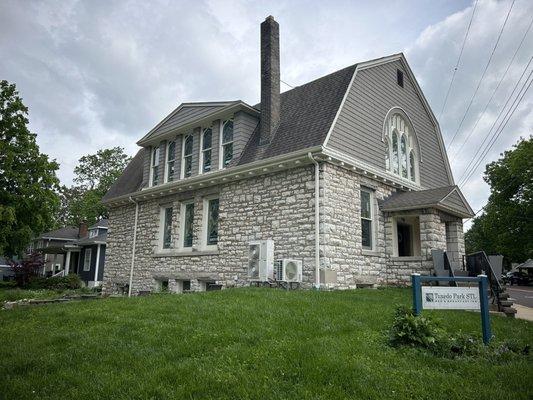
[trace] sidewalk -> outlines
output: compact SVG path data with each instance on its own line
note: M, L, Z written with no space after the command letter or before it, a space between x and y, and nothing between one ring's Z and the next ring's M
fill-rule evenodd
M533 321L533 309L532 307L528 307L521 305L517 304L513 304L513 308L517 309L516 318L525 319L523 320Z

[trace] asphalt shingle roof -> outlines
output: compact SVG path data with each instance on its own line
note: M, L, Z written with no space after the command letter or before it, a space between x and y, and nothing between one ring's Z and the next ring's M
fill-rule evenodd
M127 166L120 177L115 182L101 200L104 201L124 195L139 190L142 184L143 174L143 165L145 152L148 151L144 148L141 148Z
M79 228L75 227L65 227L59 229L43 233L37 238L49 238L70 239L77 239L78 237Z

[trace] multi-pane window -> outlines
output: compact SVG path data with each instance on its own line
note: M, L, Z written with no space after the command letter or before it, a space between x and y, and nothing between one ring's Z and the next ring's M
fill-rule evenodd
M418 170L418 160L419 156L416 137L414 131L407 118L403 116L403 112L399 111L388 118L385 124L386 128L384 140L385 144L385 166L387 170L402 178L413 182L417 182L418 178L417 174Z
M90 271L91 265L92 248L87 248L85 249L83 267L83 271Z
M219 207L219 199L211 199L207 201L207 210L206 243L208 246L212 245L216 245L218 242L218 229Z
M181 219L182 225L182 248L191 248L193 243L193 237L194 215L194 203L190 202L183 205L182 208L182 215Z
M193 137L191 133L185 136L183 144L182 169L182 177L186 178L192 176L192 168L193 146Z
M201 161L201 172L203 173L211 171L212 159L211 154L212 156L212 128L205 128L202 133L202 138Z
M234 120L230 119L223 122L222 128L221 143L221 167L224 168L230 163L233 158L233 121Z
M163 227L162 238L162 248L167 249L171 248L172 244L172 229L173 211L173 207L166 207L162 209L163 224L162 229Z
M160 151L159 146L152 148L151 163L151 185L154 186L159 184L159 165Z
M362 245L363 249L373 250L373 234L372 230L373 220L373 216L372 199L373 195L371 191L365 189L361 189L361 218L362 240Z
M166 182L170 182L173 181L174 177L175 167L175 156L176 142L174 141L170 141L167 146L167 157L166 178Z

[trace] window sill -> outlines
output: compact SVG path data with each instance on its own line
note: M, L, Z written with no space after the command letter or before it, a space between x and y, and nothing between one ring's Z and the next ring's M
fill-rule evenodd
M380 256L380 254L377 250L363 249L362 251L362 255L367 256Z
M422 261L425 259L421 256L395 256L390 258L393 261L405 261L407 262Z
M197 256L218 255L219 253L218 249L193 250L185 249L187 250L180 250L160 251L156 251L151 257L174 257Z

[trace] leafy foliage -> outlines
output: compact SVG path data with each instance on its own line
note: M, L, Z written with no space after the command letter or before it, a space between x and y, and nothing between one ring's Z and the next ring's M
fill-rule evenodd
M466 233L465 237L467 252L483 250L489 254L502 254L507 263L516 262L523 262L529 258L533 258L533 199L533 136L528 139L521 139L512 150L504 152L500 159L487 165L486 167L484 179L491 187L491 193L483 214L474 219L471 229Z
M82 287L82 282L80 278L77 274L70 274L61 278L60 276L46 278L42 277L32 278L26 287L29 289L40 289L59 290L74 289L78 289Z
M0 253L8 256L21 255L24 249L32 237L55 226L55 216L59 207L59 200L56 193L59 183L56 173L59 166L55 160L50 161L47 155L40 153L36 140L36 135L30 132L28 128L28 109L23 103L14 85L2 80L0 84Z
M393 324L390 334L390 338L391 344L396 345L417 346L430 349L436 347L442 339L443 333L441 329L431 319L421 316L416 316L411 309L404 306L398 306L395 312Z
M108 218L108 213L107 208L100 203L102 198L122 172L131 159L124 153L124 149L120 147L116 147L110 149L98 150L96 154L83 156L79 159L79 163L74 170L75 176L74 181L76 185L70 187L62 186L60 190L61 205L60 220L64 226L77 225L84 220L91 224L102 218Z
M9 261L9 265L10 265L15 274L15 278L17 285L21 287L25 286L30 283L31 279L36 276L41 269L45 265L41 253L33 253L26 258L22 260L18 261Z

